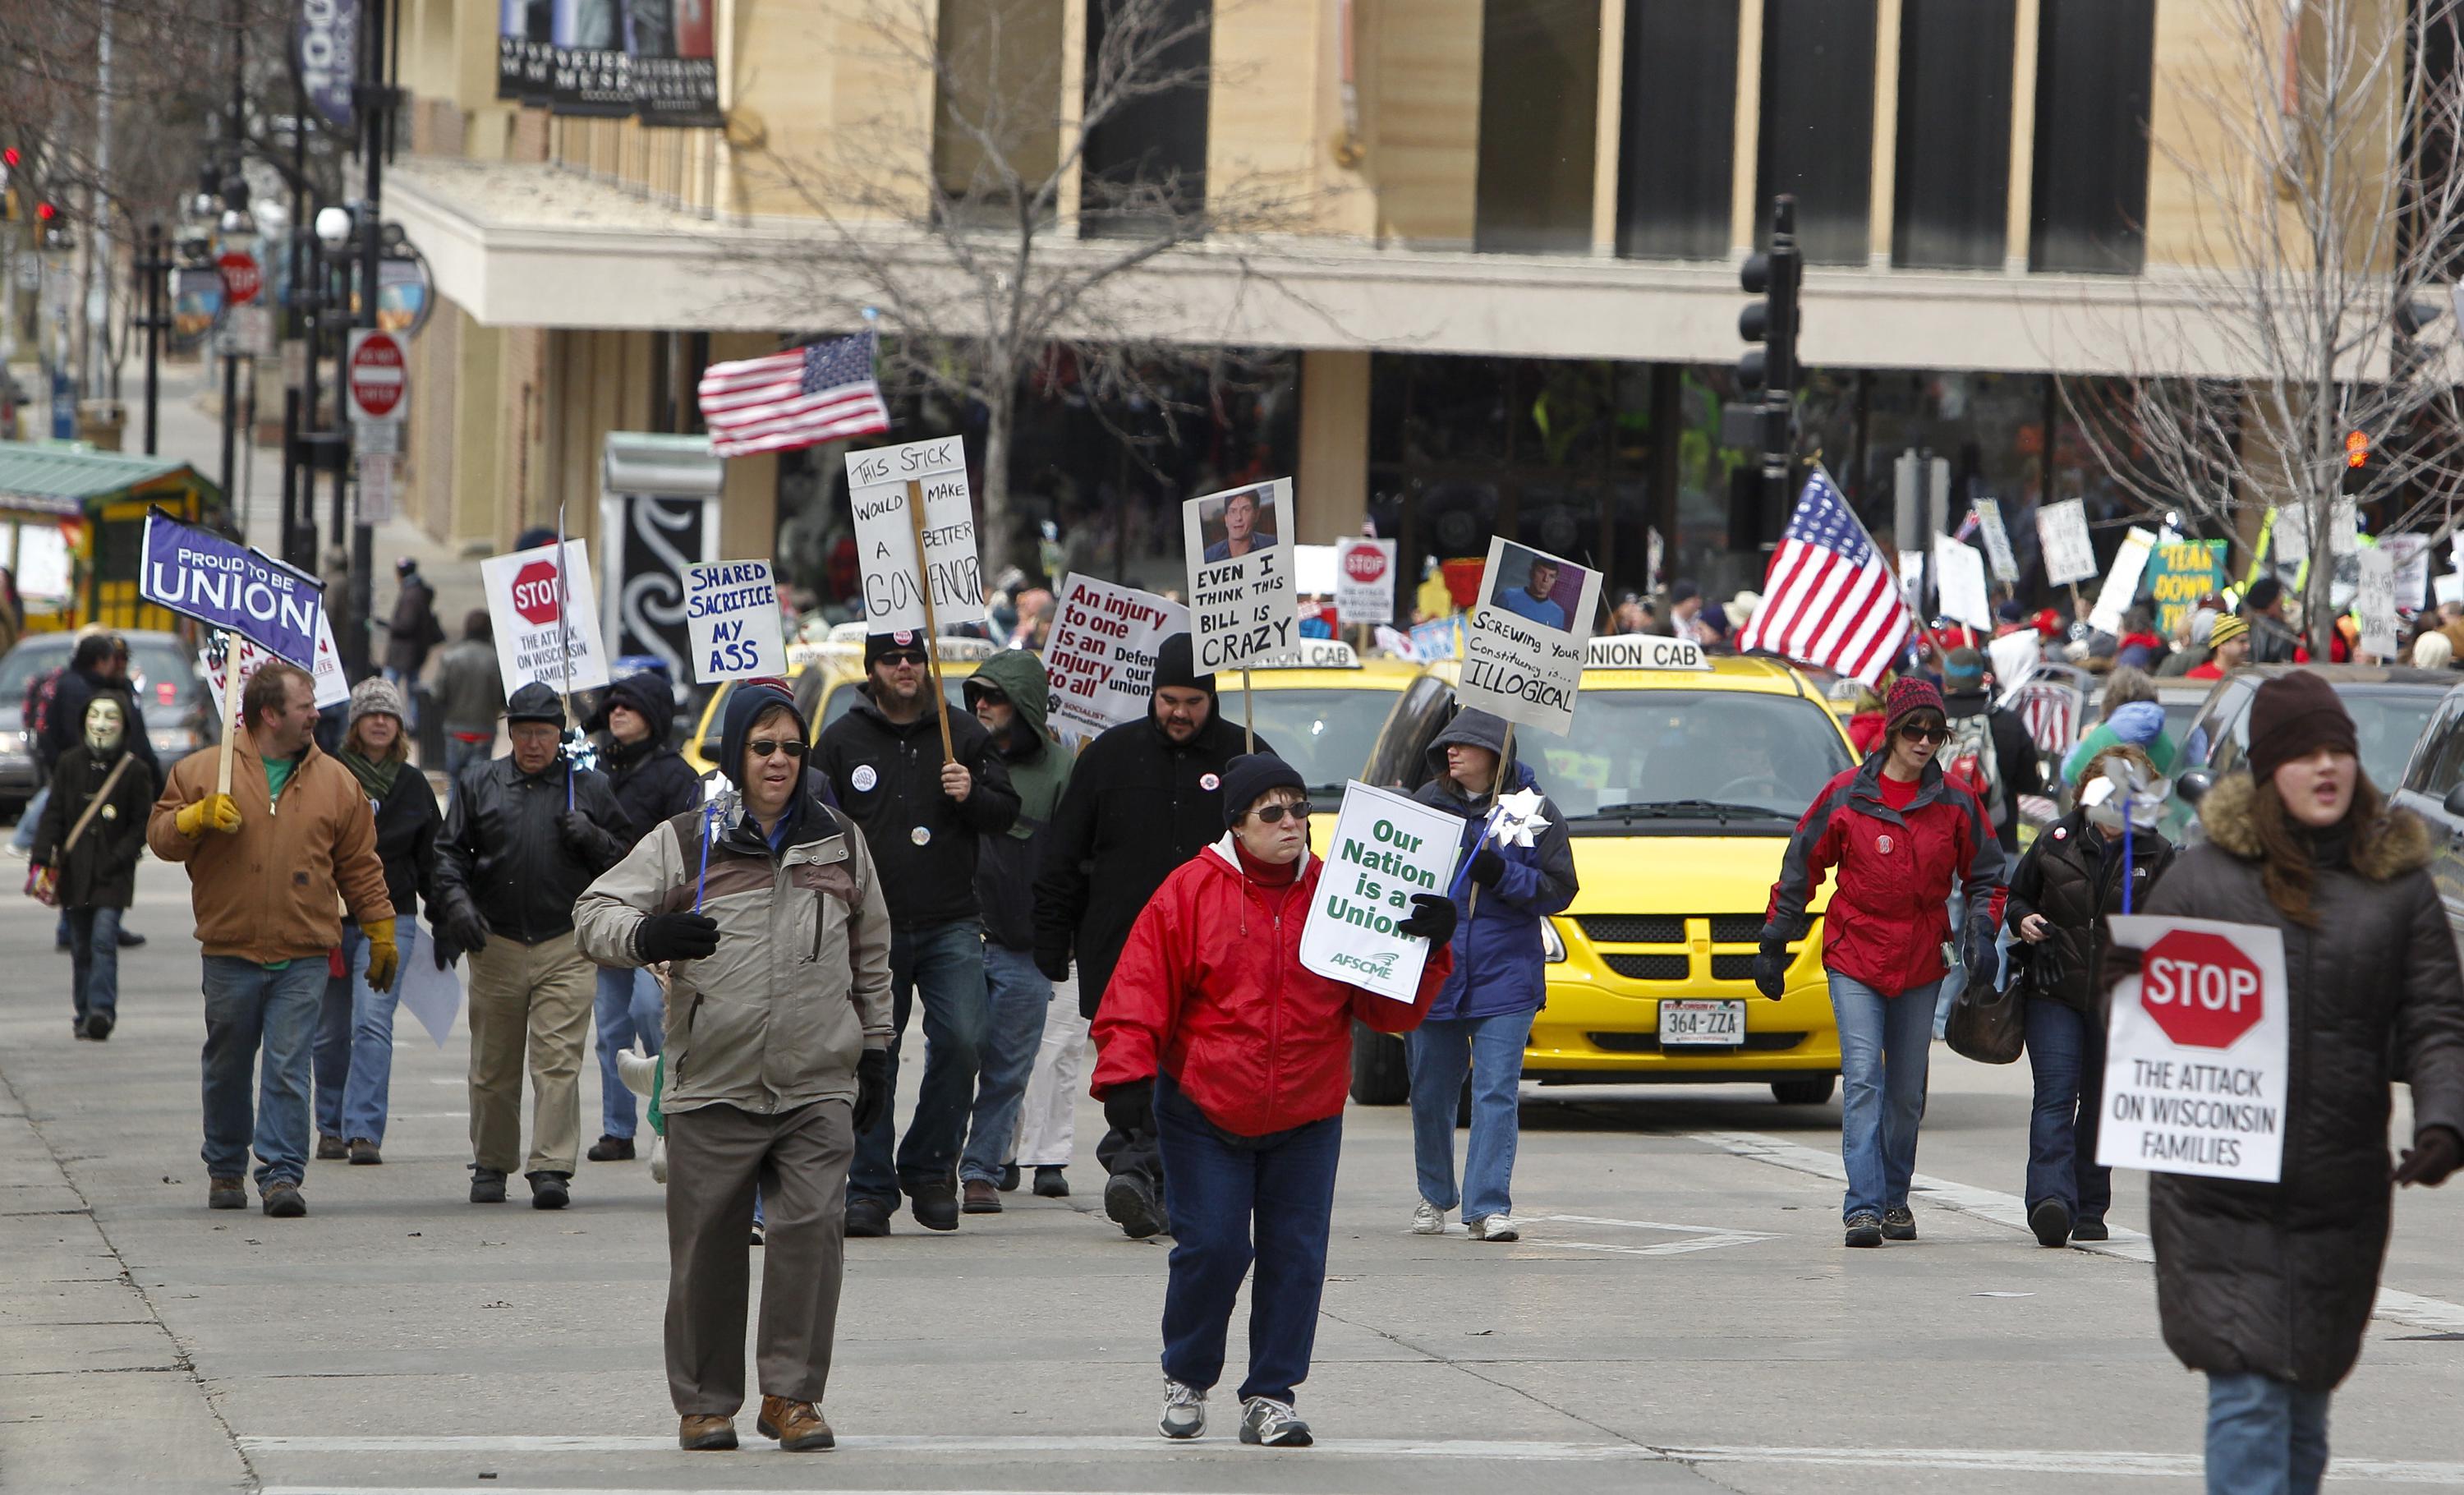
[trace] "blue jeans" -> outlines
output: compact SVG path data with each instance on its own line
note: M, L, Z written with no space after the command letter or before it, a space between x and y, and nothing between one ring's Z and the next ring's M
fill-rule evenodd
M63 910L70 928L73 956L73 1000L76 1019L81 1023L89 1015L99 1015L116 1023L119 934L123 910L105 907L87 907Z
M452 783L457 781L464 768L470 764L486 760L491 757L494 744L493 739L481 741L466 741L449 731L445 746L445 771L449 780L449 794Z
M253 1146L258 1164L254 1175L260 1190L276 1180L300 1181L309 1151L312 1040L328 968L323 957L302 957L274 971L242 957L203 956L203 988L207 1036L202 1056L204 1144L200 1154L210 1177L242 1177Z
M1208 1124L1167 1076L1157 1076L1154 1108L1165 1174L1172 1181L1166 1205L1174 1239L1162 1325L1162 1368L1169 1378L1211 1390L1222 1372L1229 1322L1243 1280L1255 1261L1248 1336L1250 1368L1238 1395L1289 1400L1309 1369L1323 1287L1341 1134L1340 1114L1263 1138L1231 1140Z
M1019 1119L1025 1091L1041 1044L1045 1017L1052 999L1052 983L1036 968L1030 952L1012 950L987 939L983 951L988 1000L988 1023L980 1049L979 1077L966 1144L959 1167L960 1179L997 1182L1004 1166L1014 1160Z
M344 923L341 951L349 978L326 977L313 1048L317 1131L322 1135L383 1144L388 1110L390 1071L399 984L391 991L378 992L366 981L369 944L355 923ZM415 918L397 914L395 924L398 954L406 962L414 955Z
M2062 1002L2031 997L2025 1007L2026 1048L2035 1082L2024 1198L2030 1207L2048 1199L2059 1200L2076 1221L2102 1221L2111 1202L2111 1171L2095 1165L2105 1046L2102 1026Z
M663 1042L663 999L655 978L646 969L614 969L603 967L598 970L594 1008L599 1066L602 1080L603 1135L630 1140L637 1132L637 1097L625 1086L617 1065L617 1054L629 1047L638 1036L647 1054L659 1055Z
M1925 1102L1937 982L1917 986L1886 999L1865 984L1834 971L1827 975L1840 1040L1843 1083L1842 1153L1848 1185L1843 1203L1843 1219L1906 1206Z
M979 922L969 919L893 930L891 954L892 983L891 1091L879 1122L858 1135L847 1197L893 1203L902 1190L912 1195L918 1186L952 1186L974 1095L979 1047L987 1026L984 950ZM927 1053L915 1110L892 1165L896 1065L911 1011L920 996Z
M2330 1393L2305 1391L2295 1385L2253 1373L2211 1374L2209 1416L2206 1432L2206 1473L2209 1495L2314 1495L2320 1488L2328 1458L2327 1428Z
M1462 1202L1464 1221L1510 1214L1510 1182L1519 1138L1519 1079L1534 1012L1526 1011L1474 1019L1428 1021L1405 1038L1418 1184L1420 1198L1443 1210ZM1467 1067L1472 1085L1470 1131L1460 1197L1456 1188L1452 1151L1460 1097Z

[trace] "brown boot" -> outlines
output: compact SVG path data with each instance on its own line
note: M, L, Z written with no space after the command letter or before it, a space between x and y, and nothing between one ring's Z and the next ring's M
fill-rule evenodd
M996 1185L989 1180L968 1180L963 1185L962 1212L966 1214L995 1214L1002 1212L1003 1206Z
M764 1395L756 1428L762 1436L776 1439L783 1451L795 1452L827 1450L835 1447L834 1435L816 1403Z
M731 1417L716 1415L685 1415L680 1419L678 1438L680 1448L687 1451L732 1450L737 1448L737 1438Z

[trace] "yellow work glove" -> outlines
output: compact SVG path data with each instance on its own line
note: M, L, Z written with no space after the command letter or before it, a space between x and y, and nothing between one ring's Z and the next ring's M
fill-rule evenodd
M369 956L366 978L371 990L389 991L393 987L400 962L394 922L389 919L362 926L369 946Z
M187 805L175 813L175 828L186 838L196 841L208 828L225 834L234 834L240 828L241 817L234 801L229 795L213 794Z

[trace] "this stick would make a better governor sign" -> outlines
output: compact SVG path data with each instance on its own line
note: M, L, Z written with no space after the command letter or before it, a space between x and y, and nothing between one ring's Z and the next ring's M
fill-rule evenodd
M937 658L937 624L925 551L924 499L920 479L909 479L906 484L909 515L916 551L918 583L926 619L924 647L945 766L956 759L948 715L948 706Z

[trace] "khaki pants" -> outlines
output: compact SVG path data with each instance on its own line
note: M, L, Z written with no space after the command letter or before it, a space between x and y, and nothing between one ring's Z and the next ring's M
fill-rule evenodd
M525 1055L534 1097L532 1147L520 1172L574 1174L579 1157L579 1074L592 1018L597 968L581 954L571 933L530 946L497 934L470 957L470 1130L474 1160L481 1167L512 1175L520 1154L520 1099Z
M843 1219L853 1139L850 1103L827 1099L770 1116L720 1104L666 1113L670 1172L666 1201L672 1274L665 1321L666 1358L672 1400L679 1415L735 1415L745 1399L744 1344L749 1286L749 1238L758 1182L767 1227L756 1367L761 1394L818 1403L824 1399L833 1349L844 1263Z

